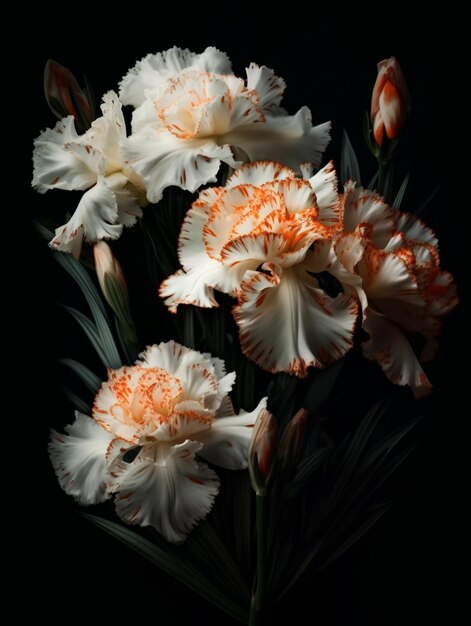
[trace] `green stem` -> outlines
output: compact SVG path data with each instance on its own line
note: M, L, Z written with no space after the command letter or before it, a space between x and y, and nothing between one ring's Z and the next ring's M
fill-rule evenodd
M192 305L186 305L183 309L183 344L187 347L194 349L196 348L195 338L194 319L194 311Z
M267 539L266 516L266 502L265 495L256 495L256 526L257 548L257 574L255 591L252 596L250 611L249 626L263 626L264 620L266 588L267 582L266 573L267 557Z
M384 194L384 190L388 171L388 162L383 161L381 158L378 158L378 181L377 185L379 194Z

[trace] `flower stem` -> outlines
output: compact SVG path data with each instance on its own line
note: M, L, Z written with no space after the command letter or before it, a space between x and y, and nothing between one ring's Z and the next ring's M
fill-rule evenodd
M388 171L388 162L383 161L382 159L378 158L378 183L377 185L378 189L378 193L382 195L384 194L385 188L386 179Z
M266 591L266 567L267 539L266 516L266 499L265 495L256 495L256 527L257 549L257 570L256 587L252 597L249 622L249 626L262 626L264 622L264 606Z

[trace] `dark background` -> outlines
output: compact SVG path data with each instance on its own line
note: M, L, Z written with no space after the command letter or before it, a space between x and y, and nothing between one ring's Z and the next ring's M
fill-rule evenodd
M456 274L463 293L465 270L463 262L464 229L459 217L468 210L456 193L455 163L451 147L457 116L452 54L440 37L447 25L439 19L422 24L405 23L404 19L364 19L361 28L344 16L341 21L316 16L314 12L284 9L275 16L255 17L249 8L237 13L226 4L211 16L175 10L173 19L146 16L122 17L121 30L109 24L104 29L91 19L77 27L38 17L38 35L29 42L33 51L27 70L26 97L30 105L25 124L23 183L27 195L19 219L42 215L52 209L73 209L76 195L57 191L42 197L29 190L31 142L43 128L55 123L42 96L42 71L49 56L71 69L79 78L86 73L98 96L116 86L120 78L143 55L177 45L199 51L212 44L228 52L237 75L251 61L271 67L288 82L283 105L292 113L305 104L312 109L314 124L331 118L334 130L328 158L338 158L341 127L347 128L368 180L375 166L361 139L362 120L376 75L375 62L394 54L399 59L410 88L413 109L403 167L413 177L405 207L411 207L440 183L444 184L424 217L440 236L443 267ZM164 624L178 624L185 618L195 623L226 624L226 618L127 549L79 517L75 503L61 492L47 460L46 447L49 425L62 426L72 420L72 409L61 395L56 358L87 350L80 331L58 308L55 302L75 301L69 282L52 264L45 243L31 234L29 246L20 253L28 257L28 273L20 272L18 303L30 321L21 330L26 352L34 361L34 387L20 389L22 406L28 403L28 449L24 451L31 473L26 485L21 485L26 511L23 518L28 545L23 584L30 593L45 579L51 593L38 597L34 608L41 617L56 616L57 606L69 603L75 617L93 619L98 613L109 619L148 619ZM326 572L314 587L290 605L290 622L323 626L395 626L427 623L434 617L440 623L457 623L453 616L462 592L455 563L462 549L457 533L463 493L457 479L463 471L463 409L458 408L462 371L457 359L464 348L463 306L446 321L437 360L427 369L435 386L432 402L426 403L426 422L422 428L422 443L391 492L396 505L368 536Z

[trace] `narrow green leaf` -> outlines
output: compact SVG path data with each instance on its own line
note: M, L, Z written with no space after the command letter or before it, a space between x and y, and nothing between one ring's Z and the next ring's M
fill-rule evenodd
M90 514L82 513L81 515L105 531L137 552L152 563L173 577L234 618L243 623L248 621L248 611L246 607L241 607L221 594L220 590L205 577L203 573L194 568L182 551L162 542L161 545L155 544L123 526Z
M378 151L378 146L373 145L372 136L372 132L369 113L365 111L363 122L363 131L365 142L368 148L373 155L377 157Z
M317 450L299 464L292 487L298 492L301 487L310 479L312 475L332 453L334 447L330 446Z
M55 259L59 264L76 282L82 291L93 313L91 305L92 301L95 305L94 310L99 309L103 316L107 318L106 310L99 294L94 284L86 270L83 267L71 254L55 251L53 254Z
M323 514L325 515L332 510L338 500L341 498L356 466L369 438L380 419L389 407L388 403L383 401L375 404L367 414L354 434L342 460L342 468L336 481L323 508Z
M439 192L442 187L441 183L430 193L424 201L418 208L415 212L416 216L420 216L432 201L438 192Z
M342 138L340 171L341 183L343 184L350 179L355 181L361 183L359 164L354 150L347 133L344 128Z
M103 339L100 335L97 328L89 318L79 311L66 305L62 305L65 310L76 320L84 331L106 368L117 369L121 366L121 359L114 343L103 341Z
M40 236L42 238L49 242L53 237L53 232L52 232L43 224L38 220L34 220L34 225L35 229Z
M348 538L348 539L332 552L330 556L323 561L319 568L316 569L316 573L321 571L338 558L365 535L377 522L391 506L391 503L386 503L381 505L375 506L373 512L367 518Z
M102 382L93 372L84 365L72 359L68 358L62 358L59 362L73 371L90 391L95 394L97 393L101 386Z
M378 170L373 176L369 182L367 186L368 189L374 189L375 186L378 180Z
M215 571L214 582L223 583L226 595L233 598L240 605L249 605L251 597L250 592L247 586L239 568L227 550L211 523L209 521L203 523L194 531L187 541L189 552L197 543L201 549L202 559L202 566L206 569L210 566Z
M404 426L400 427L384 439L369 452L365 456L360 465L360 469L366 469L380 457L384 454L388 454L421 420L423 416L421 416L412 420Z
M70 402L74 408L76 410L89 416L91 412L91 407L76 394L72 391L65 387L61 387L64 394Z
M411 174L407 173L397 193L392 205L395 209L400 209L408 184L410 176L410 175Z
M96 100L94 92L92 85L86 75L84 75L84 94L89 105L94 119L96 116Z

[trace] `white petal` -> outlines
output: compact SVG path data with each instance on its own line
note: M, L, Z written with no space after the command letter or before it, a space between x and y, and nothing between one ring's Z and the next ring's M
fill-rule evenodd
M363 285L369 300L378 303L384 308L389 300L399 300L410 305L421 306L425 303L419 291L416 279L406 263L401 257L393 253L387 253L369 246L358 264L358 271L363 279Z
M354 182L349 181L345 186L345 191L343 199L343 210L344 230L350 232L356 231L357 226L365 224L370 225L372 229L372 234L371 238L375 245L382 247L386 246L396 229L395 218L395 213L386 203L383 198L374 192L366 190L361 187L356 188Z
M128 227L135 224L137 219L142 217L142 210L139 204L137 193L132 186L130 189L129 181L126 175L122 173L115 173L105 179L107 186L115 193L117 204L118 213L117 222L122 225Z
M213 283L221 283L224 278L224 268L220 263L210 259L208 259L205 264L194 270L179 270L164 281L159 288L159 295L164 299L165 305L169 308L170 312L175 313L179 305L183 304L198 306L204 308L210 308L219 306L214 294Z
M157 345L148 346L147 349L140 354L137 363L144 367L159 368L163 369L169 374L178 378L181 371L196 366L201 366L212 371L214 370L210 357L190 348L184 346L172 340L167 342L162 342Z
M101 108L103 115L95 120L90 128L85 134L80 137L80 143L85 144L99 151L105 160L105 175L121 170L123 166L123 160L120 143L126 138L126 127L122 111L120 102L117 95L114 91L109 91L103 97Z
M71 253L77 258L80 256L81 246L83 237L87 242L94 242L104 239L117 239L122 231L122 225L118 224L118 208L116 195L108 186L101 176L95 185L83 195L73 215L67 224L56 229L54 239L49 243L52 248Z
M101 502L108 497L105 484L106 476L106 451L115 437L102 428L91 418L76 411L76 420L72 425L66 426L67 435L61 435L55 431L51 431L51 440L49 444L49 452L52 463L60 484L66 493L75 497L80 504L88 505Z
M247 76L247 88L250 90L255 90L260 100L260 109L268 111L279 106L286 84L284 80L274 74L274 71L264 66L260 67L253 62L246 70Z
M260 186L266 183L278 180L282 180L288 178L295 178L296 172L282 164L274 161L258 161L251 163L245 164L238 168L226 181L225 188L229 189L236 186L248 184L256 186Z
M407 339L395 324L382 315L368 309L366 319L363 323L363 328L371 338L363 344L363 353L368 359L377 361L381 366L388 379L395 384L410 386L416 397L421 397L430 393L431 385L417 359Z
M32 185L41 193L54 188L68 190L84 190L95 184L97 177L96 168L92 165L91 155L82 147L71 150L71 144L80 139L75 129L73 115L58 121L54 129L47 129L35 140L33 156L34 169Z
M331 225L336 224L340 218L340 200L338 192L338 180L332 160L326 166L309 179L309 181L316 195L319 212L319 221L326 224Z
M205 71L220 74L229 74L231 70L231 64L227 55L213 47L208 47L201 55L175 47L174 47L166 51L155 54L149 54L135 65L122 80L120 84L120 97L123 104L138 107L144 102L147 90L155 90L158 94L162 92L168 80L184 69L192 67Z
M309 366L323 367L342 356L351 346L358 308L356 300L345 294L332 298L316 286L316 282L301 265L287 270L282 275L281 268L272 267L270 273L248 272L240 290L239 303L232 311L238 325L242 351L261 367L273 373L283 371L305 377Z
M146 186L148 200L154 203L159 201L165 188L174 185L192 192L196 191L200 186L209 182L214 182L222 160L232 166L235 164L231 151L228 146L218 146L213 140L191 140L179 139L164 128L147 128L129 137L124 145L124 151L132 169L141 176Z
M117 493L115 501L117 514L127 523L153 527L169 541L175 543L182 542L198 521L206 517L212 506L219 489L219 480L215 472L203 464L197 462L194 455L201 449L201 443L188 441L171 447L166 458L159 463L146 456L145 447L135 460L128 464L122 463L120 472L114 483L113 488Z
M247 467L247 453L255 422L262 409L266 408L267 398L263 398L252 412L240 411L238 415L222 416L213 420L211 430L205 432L202 438L203 447L199 453L203 458L211 463L230 470L239 470Z
M397 212L397 228L409 239L426 243L434 247L438 247L438 240L434 232L417 217L408 213Z
M320 163L322 155L330 139L330 122L312 127L311 113L307 107L302 107L295 116L279 116L267 115L265 123L257 123L241 126L224 137L224 141L244 150L249 157L250 161L267 160L274 160L285 164L297 173L301 173L300 164L306 162L312 162L316 168Z

